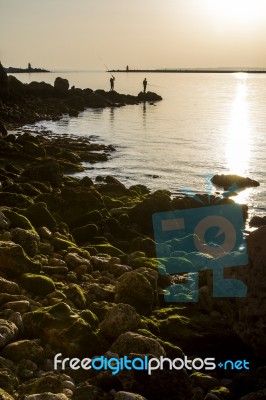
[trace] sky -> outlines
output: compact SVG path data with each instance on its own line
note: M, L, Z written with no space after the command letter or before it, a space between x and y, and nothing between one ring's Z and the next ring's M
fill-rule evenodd
M266 0L0 0L0 60L4 66L26 67L29 61L35 67L41 67L50 69L97 70L125 68L127 64L131 68L199 68L209 67L266 68Z

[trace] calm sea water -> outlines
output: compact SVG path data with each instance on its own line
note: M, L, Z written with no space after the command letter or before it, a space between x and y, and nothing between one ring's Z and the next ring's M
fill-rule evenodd
M153 104L145 104L100 110L87 109L76 118L63 117L59 122L39 122L36 127L51 130L58 134L67 134L87 136L98 142L112 144L117 148L108 162L91 165L86 165L91 169L86 173L93 178L98 175L114 175L128 186L138 183L146 184L151 190L168 189L174 193L182 192L186 188L196 192L206 192L206 176L221 173L233 173L248 176L259 181L261 186L255 189L247 189L238 196L238 202L248 202L252 214L266 215L266 144L265 140L266 128L266 74L248 74L244 73L224 74L154 74L146 74L149 90L157 92L163 97L163 101ZM109 74L105 72L58 72L47 74L17 74L18 79L27 82L35 80L53 83L57 75L66 78L76 87L109 90ZM142 81L145 76L139 73L116 73L115 90L121 93L136 94L142 90Z

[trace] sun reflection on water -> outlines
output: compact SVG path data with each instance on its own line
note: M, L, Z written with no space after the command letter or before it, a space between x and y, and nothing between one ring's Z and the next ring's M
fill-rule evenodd
M249 174L250 152L251 142L251 137L249 115L249 110L247 98L247 84L248 74L244 73L238 73L237 77L239 81L237 87L237 91L232 107L230 122L228 130L226 152L227 166L230 174L236 174L244 176L248 176ZM247 203L251 194L251 190L244 190L237 195L234 199L239 203Z

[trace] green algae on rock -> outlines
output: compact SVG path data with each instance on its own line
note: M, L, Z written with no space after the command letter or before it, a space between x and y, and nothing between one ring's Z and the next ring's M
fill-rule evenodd
M41 267L39 263L31 260L24 251L21 246L12 242L6 242L0 241L0 271L4 272L9 276L17 276L27 272L35 273L39 273Z
M55 291L55 287L54 283L52 279L46 276L28 273L21 276L21 284L24 288L30 292L34 293L35 295L39 295L43 296L50 293Z

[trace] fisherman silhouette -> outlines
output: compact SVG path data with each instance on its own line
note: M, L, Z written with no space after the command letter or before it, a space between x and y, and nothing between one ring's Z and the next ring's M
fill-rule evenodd
M147 81L146 77L143 81L143 92L146 93Z
M112 74L112 77L110 79L110 90L113 91L114 89L114 84L115 78Z

